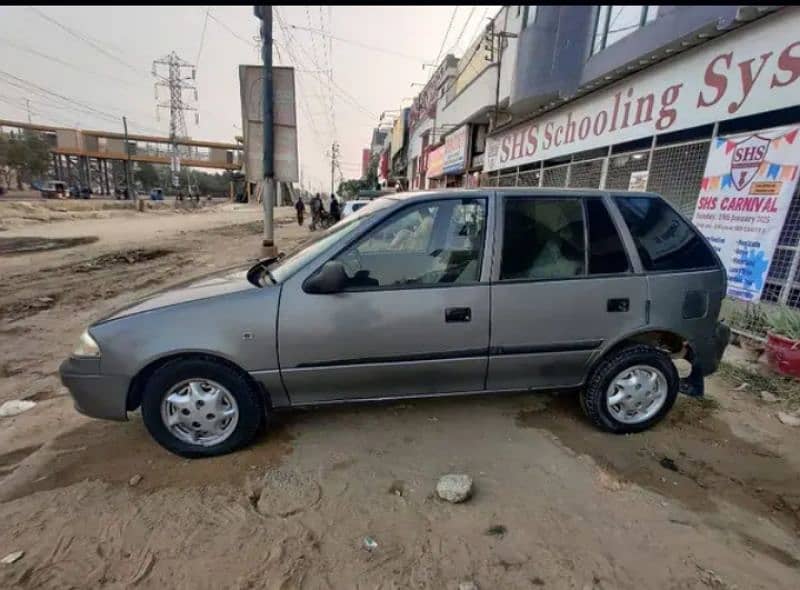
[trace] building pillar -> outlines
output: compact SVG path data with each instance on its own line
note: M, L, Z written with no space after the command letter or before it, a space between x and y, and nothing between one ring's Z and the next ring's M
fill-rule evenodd
M101 160L103 171L103 175L105 183L104 190L106 195L110 195L110 188L108 176L108 160L106 159Z

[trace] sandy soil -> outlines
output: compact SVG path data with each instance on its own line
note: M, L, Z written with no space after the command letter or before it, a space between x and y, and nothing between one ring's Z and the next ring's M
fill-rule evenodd
M596 432L580 414L574 399L567 395L518 395L332 408L279 414L253 447L222 458L189 462L167 453L150 440L137 413L126 423L101 423L76 414L57 377L57 368L84 326L99 315L156 288L258 255L258 209L227 207L186 215L152 213L44 224L3 232L1 236L98 237L91 243L41 253L0 256L0 401L25 398L39 402L34 409L0 423L0 556L22 549L26 554L13 565L0 565L1 588L457 588L460 581L473 580L481 589L552 588L800 588L800 436L774 418L776 406L757 401L757 393L715 377L708 381L709 398L701 402L682 397L667 421L643 435L615 437ZM447 472L468 472L475 480L474 498L461 505L444 504L433 496L437 478ZM282 209L276 236L281 249L290 249L309 234ZM371 552L362 546L365 535L378 542Z

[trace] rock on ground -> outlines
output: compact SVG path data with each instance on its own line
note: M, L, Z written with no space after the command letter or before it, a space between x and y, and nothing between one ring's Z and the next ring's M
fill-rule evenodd
M800 416L783 412L778 412L777 415L779 421L786 425L795 427L800 425Z
M0 563L7 565L9 564L13 564L24 556L24 551L17 551L9 554L4 557L0 560Z
M465 501L471 496L473 483L472 479L469 475L461 474L449 474L441 477L437 485L436 489L438 496L442 499L452 503L459 503Z
M36 406L36 402L24 400L11 400L0 405L0 417L12 417L27 411Z

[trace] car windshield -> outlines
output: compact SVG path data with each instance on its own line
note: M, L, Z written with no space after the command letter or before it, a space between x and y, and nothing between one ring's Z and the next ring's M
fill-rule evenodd
M283 282L331 245L351 234L361 227L377 212L390 206L395 202L391 199L377 199L320 234L310 239L292 254L280 260L273 266L269 268L272 279L278 283Z

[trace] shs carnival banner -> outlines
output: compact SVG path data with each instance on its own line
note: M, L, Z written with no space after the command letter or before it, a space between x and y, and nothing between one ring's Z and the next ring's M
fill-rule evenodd
M716 138L712 141L693 221L709 240L724 264L728 275L728 296L748 301L756 301L760 299L771 261L797 185L800 162L800 126L790 126L760 131L755 133Z

